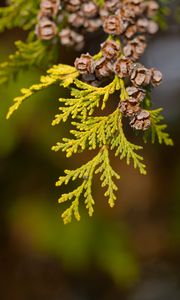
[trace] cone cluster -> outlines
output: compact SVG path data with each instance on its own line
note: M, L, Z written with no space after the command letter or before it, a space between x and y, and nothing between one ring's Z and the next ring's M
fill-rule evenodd
M36 33L39 38L43 40L50 40L57 36L58 36L63 46L72 46L77 50L81 50L84 45L84 37L87 32L94 32L102 28L108 34L117 36L121 35L123 39L124 51L127 57L130 57L135 60L143 53L146 47L146 40L144 34L147 33L153 34L157 32L158 26L151 18L155 15L159 7L156 1L132 0L105 0L103 6L99 7L96 3L96 1L86 0L41 0L38 18L38 23L36 27Z
M83 81L96 86L102 85L104 80L109 80L116 76L124 80L127 86L126 91L127 99L123 99L119 104L119 109L123 115L130 118L130 125L137 130L145 130L149 128L150 124L150 117L149 112L143 109L143 102L146 96L146 92L149 87L158 86L162 80L162 76L161 72L154 68L148 69L138 62L139 58L145 51L147 44L146 39L148 34L153 34L157 32L158 26L156 22L152 20L160 7L155 0L105 0L103 6L98 6L97 1L85 0L42 0L40 6L36 31L38 37L43 40L50 40L58 36L62 44L66 46L72 46L77 50L81 50L84 45L84 37L87 32L94 32L101 28L110 37L101 46L100 52L98 56L92 57L89 53L83 54L75 60L75 66L79 72Z
M80 58L76 58L75 62L75 66L81 75L83 80L93 85L101 85L103 81L108 79L112 76L117 76L122 79L127 83L126 94L128 99L123 99L119 104L119 108L123 115L131 118L130 125L137 130L145 130L149 128L150 124L150 117L149 113L141 108L144 99L146 95L146 89L149 87L154 87L159 85L162 80L162 76L161 72L156 69L152 68L148 69L141 64L140 63L136 63L132 60L124 55L121 49L119 42L112 40L108 40L101 45L101 57L98 59L93 58L89 53L80 55Z

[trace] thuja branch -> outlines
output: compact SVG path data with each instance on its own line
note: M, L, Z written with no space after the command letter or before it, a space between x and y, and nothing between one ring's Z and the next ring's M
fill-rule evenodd
M39 40L35 40L35 41L25 43L21 41L18 41L15 43L17 50L14 55L10 55L8 61L4 62L0 64L0 84L7 82L10 79L15 77L22 70L24 70L29 69L33 67L37 67L42 69L47 68L50 64L55 62L57 57L56 53L56 49L52 45L48 45L43 42Z
M52 67L49 71L48 69L48 74L47 76L43 76L41 77L41 81L39 84L35 84L33 85L29 88L25 88L21 90L21 91L23 95L15 98L14 101L15 102L10 108L7 115L7 119L12 115L14 111L18 109L21 104L28 98L37 92L38 92L58 82L65 87L68 87L75 79L79 74L77 70L73 67L66 65L61 65L63 64Z
M62 195L59 199L59 203L65 202L74 199L71 205L62 215L65 224L71 221L72 216L73 212L77 220L81 219L80 218L79 209L79 204L81 195L84 199L85 204L90 216L92 216L94 209L93 210L94 200L92 194L92 182L94 173L96 174L100 174L100 179L102 183L102 187L106 189L105 195L108 199L109 204L112 208L114 205L114 201L116 200L116 196L114 192L117 190L117 187L113 180L113 176L114 177L119 180L119 175L111 168L109 157L109 153L107 147L103 146L95 157L87 163L82 166L78 169L74 170L65 170L65 176L59 178L59 181L55 184L60 187L63 183L67 184L71 180L81 179L83 182L73 191Z
M59 110L51 125L56 125L66 123L69 117L70 123L69 138L64 137L51 149L55 151L62 151L69 157L77 153L88 151L92 153L93 158L80 167L74 170L65 170L65 175L60 177L56 185L67 184L71 181L76 181L75 189L60 196L59 202L71 202L69 206L62 215L65 223L69 223L74 215L77 220L80 220L79 204L83 201L91 217L93 213L95 201L93 194L93 180L95 175L100 175L101 184L105 191L110 207L115 205L117 187L114 180L121 178L112 167L109 156L111 150L119 160L125 159L129 166L130 162L141 174L146 175L146 167L139 151L143 149L141 145L137 145L128 140L124 132L123 125L124 118L128 118L130 127L135 131L142 131L145 142L150 137L153 144L157 138L159 144L174 145L166 130L167 126L162 123L161 109L151 111L150 91L161 83L162 75L160 71L154 68L147 68L139 62L140 57L144 52L147 46L147 35L157 33L158 26L154 19L159 8L156 1L133 0L75 1L69 0L63 1L55 0L42 1L37 17L36 36L38 38L37 47L44 41L57 45L57 37L64 46L71 46L78 50L82 49L85 42L84 35L87 31L94 32L101 28L108 36L107 40L100 46L100 51L93 57L88 52L75 59L74 67L62 64L53 67L49 70L47 75L41 78L40 83L26 89L22 89L22 95L14 99L14 103L7 114L7 119L27 99L35 93L47 88L55 83L69 89L70 97L59 99L60 105ZM28 58L22 53L21 57L17 52L10 60L8 64L10 70L22 60L22 67L25 63L23 57ZM42 53L34 56L34 62L30 57L30 62L35 65ZM105 114L105 106L111 113ZM112 100L116 108L112 111Z
M36 19L38 11L38 2L40 1L32 0L25 1L23 0L10 0L8 4L10 4L8 6L4 7L0 7L0 32L4 31L6 28L10 29L14 27L19 27L24 29L25 30L31 29L36 23Z

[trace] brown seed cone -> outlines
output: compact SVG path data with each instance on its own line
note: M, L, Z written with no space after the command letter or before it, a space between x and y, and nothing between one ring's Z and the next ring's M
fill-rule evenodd
M150 116L149 112L145 110L140 110L134 117L130 123L131 127L136 129L137 130L143 130L143 131L147 130L150 126L151 125Z
M104 6L105 10L107 10L109 12L114 14L119 9L121 5L121 2L118 0L105 0Z
M41 18L45 16L48 17L56 16L60 7L60 0L42 0L40 4L40 10L39 17Z
M129 76L130 75L132 62L131 60L125 57L124 57L117 59L117 60L114 65L114 69L116 76L117 74L120 78L124 78Z
M63 29L62 29L59 35L60 39L62 45L67 46L72 46L74 45L74 41L72 37L72 30L69 29L71 28L65 28Z
M144 52L147 46L145 37L142 35L141 35L128 42L126 46L123 48L123 52L126 57L128 57L134 61L138 60L140 57Z
M157 23L154 21L150 20L148 21L147 32L150 34L156 34L159 29L159 27Z
M139 16L143 14L145 8L144 7L144 0L124 0L123 4L124 8L124 11L125 15L127 14L131 15L131 19L132 17L134 20L134 18Z
M100 19L98 18L94 19L86 19L84 24L84 28L85 28L87 32L94 32L96 31L101 27L102 23Z
M138 88L134 86L129 86L131 87L127 87L126 90L129 96L130 97L131 97L135 98L138 102L142 102L144 100L146 93L146 91L144 89Z
M85 17L89 18L93 18L93 17L97 16L98 11L98 7L97 6L94 2L90 1L88 1L83 4L81 6L82 13L83 13Z
M101 50L103 54L104 57L106 57L106 59L113 60L111 59L116 59L120 53L120 45L116 42L112 40L109 40L107 41L102 44L101 45Z
M124 4L126 4L137 5L137 6L143 3L144 0L124 0Z
M85 54L82 54L80 58L76 58L76 59L74 64L76 68L80 73L81 74L92 74L94 71L94 61L92 57L89 53Z
M151 71L152 72L151 83L153 86L159 86L162 80L163 75L162 74L160 71L154 68L152 68Z
M55 23L47 18L43 17L45 18L40 19L40 20L37 26L36 27L36 33L38 37L42 40L49 40L53 38L57 33L57 28Z
M62 29L59 35L60 39L62 45L70 47L73 46L75 47L75 50L79 50L78 51L82 49L84 45L84 39L83 35L77 33L69 28L65 28L63 29Z
M133 24L135 20L136 16L136 13L133 6L129 4L125 4L124 6L123 4L119 11L118 15L122 17L121 18L125 21Z
M102 78L111 76L113 72L112 68L112 64L107 60L104 57L100 58L100 59L96 61L95 66L95 72L96 76L98 79L102 79Z
M104 21L108 16L109 18L110 14L106 8L104 7L103 7L99 9L99 14L102 21Z
M139 103L137 99L133 98L130 98L124 101L121 101L119 106L121 113L125 116L131 117L138 113L140 110L141 109Z
M73 26L73 27L78 28L84 25L85 19L82 13L82 12L79 11L75 13L69 14L68 19L68 23Z
M136 23L138 30L140 33L144 33L148 31L147 30L149 23L147 18L139 18Z
M149 85L151 83L152 75L152 71L146 68L142 65L138 64L134 64L131 75L130 79L134 86L138 87L145 86Z
M147 15L147 16L151 18L152 17L157 14L159 7L159 3L158 5L157 1L149 1L145 2L145 7Z
M109 34L115 35L119 35L123 33L125 29L125 28L124 24L122 20L119 16L113 15L112 15L108 17L104 20L103 25L104 31Z
M64 2L65 8L68 12L72 13L78 11L81 7L81 0L65 0Z
M126 38L130 39L137 33L138 29L136 24L129 26L126 30L124 34Z

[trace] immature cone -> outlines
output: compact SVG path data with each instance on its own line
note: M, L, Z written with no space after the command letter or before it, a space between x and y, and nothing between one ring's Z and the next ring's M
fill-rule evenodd
M46 18L42 18L39 22L36 28L36 33L39 38L43 40L49 40L53 38L57 33L57 28L55 23Z
M117 74L120 78L124 78L129 76L130 74L132 62L128 58L124 57L117 59L117 61L115 63L114 68L115 74Z
M135 116L130 123L131 127L136 129L137 130L141 130L145 131L146 130L150 127L151 123L150 118L150 114L149 112L145 110L142 110L138 112Z
M151 82L152 75L152 71L146 68L142 65L138 64L134 64L134 67L133 67L130 79L134 86L140 87L142 86L146 86L150 84Z
M94 61L92 57L89 53L85 54L82 54L80 58L76 58L75 62L75 66L76 68L80 73L81 74L90 74L94 72Z
M113 15L112 15L108 17L104 20L103 25L104 31L109 34L115 35L119 35L122 34L125 29L125 28L124 24L122 20L119 16Z
M121 101L119 107L122 114L124 114L124 116L128 116L129 117L133 116L139 112L141 108L140 107L138 100L134 98L130 98L124 101Z
M120 52L120 45L116 42L112 40L109 40L107 41L102 44L101 45L101 50L103 54L103 56L110 60L115 59L117 58Z

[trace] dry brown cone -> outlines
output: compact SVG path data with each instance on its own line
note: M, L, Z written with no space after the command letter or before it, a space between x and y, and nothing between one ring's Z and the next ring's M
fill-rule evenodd
M102 79L102 78L111 76L113 72L112 67L112 65L110 61L106 60L107 59L103 57L101 58L95 62L95 74L98 79Z
M144 99L146 95L146 91L144 89L135 87L136 86L130 86L126 88L126 91L129 97L131 97L135 98L138 102L142 102Z
M84 16L88 18L92 18L96 16L97 16L98 12L98 8L96 4L95 3L91 1L88 1L84 3L81 6L81 10Z
M145 4L146 13L149 18L154 17L152 16L156 15L157 12L159 8L159 3L158 5L157 1L147 1Z
M84 25L85 21L85 19L82 13L82 12L79 11L76 13L69 14L68 19L68 23L73 26L73 27L78 28Z
M53 0L55 1L49 0L42 0L40 4L40 9L39 18L46 16L47 17L51 17L56 16L59 10L60 6L60 0Z
M149 85L151 82L152 75L152 71L144 67L143 65L139 64L134 64L130 78L130 79L134 86L140 87Z
M69 12L71 13L76 12L81 8L81 0L66 0L64 1L65 7L65 9Z
M62 29L59 35L60 39L62 45L72 47L70 46L74 46L77 51L81 50L84 46L84 36L80 34L77 33L69 28L65 28L63 29Z
M156 34L158 32L159 28L158 24L154 21L153 20L149 20L148 22L147 31L149 34Z
M136 24L129 26L126 30L124 34L127 39L130 39L137 33L138 29Z
M116 42L112 40L108 40L102 44L101 45L101 50L104 57L109 60L113 60L117 58L119 56L120 52L120 45Z
M118 58L114 65L114 69L116 76L117 74L120 78L124 78L129 76L131 71L132 61L129 59L125 57L120 57L122 58Z
M140 107L139 101L137 99L133 98L129 98L129 99L120 102L119 107L122 114L127 117L128 115L128 117L132 117L133 116L139 112L141 108Z
M119 16L113 15L112 15L108 17L104 20L103 24L103 28L106 33L114 35L119 35L123 33L125 29L125 26L122 20Z
M128 42L127 45L123 48L123 52L126 57L128 57L134 61L137 61L144 52L147 46L146 41L146 39L144 35L141 35Z
M42 40L49 40L53 38L57 33L57 27L55 23L47 18L42 18L41 20L40 18L38 25L36 27L36 33L38 37Z
M122 17L123 17L129 21L133 22L135 19L137 17L143 14L144 10L145 10L144 5L144 0L124 0L121 10L121 13Z
M94 32L96 31L101 27L102 23L100 19L98 18L94 19L85 19L84 28L85 28L87 32Z
M121 6L121 1L117 0L105 0L104 7L105 10L112 14L115 14L117 11Z
M150 127L151 123L150 118L150 113L148 111L144 110L140 110L134 117L130 123L131 127L137 130L141 130L145 131L146 130Z
M152 72L151 83L153 86L159 86L161 82L163 77L162 73L158 70L154 68L152 68L151 71Z
M94 61L92 57L89 53L85 54L82 54L80 58L76 58L75 63L74 63L76 68L79 72L81 74L90 74L94 72Z

